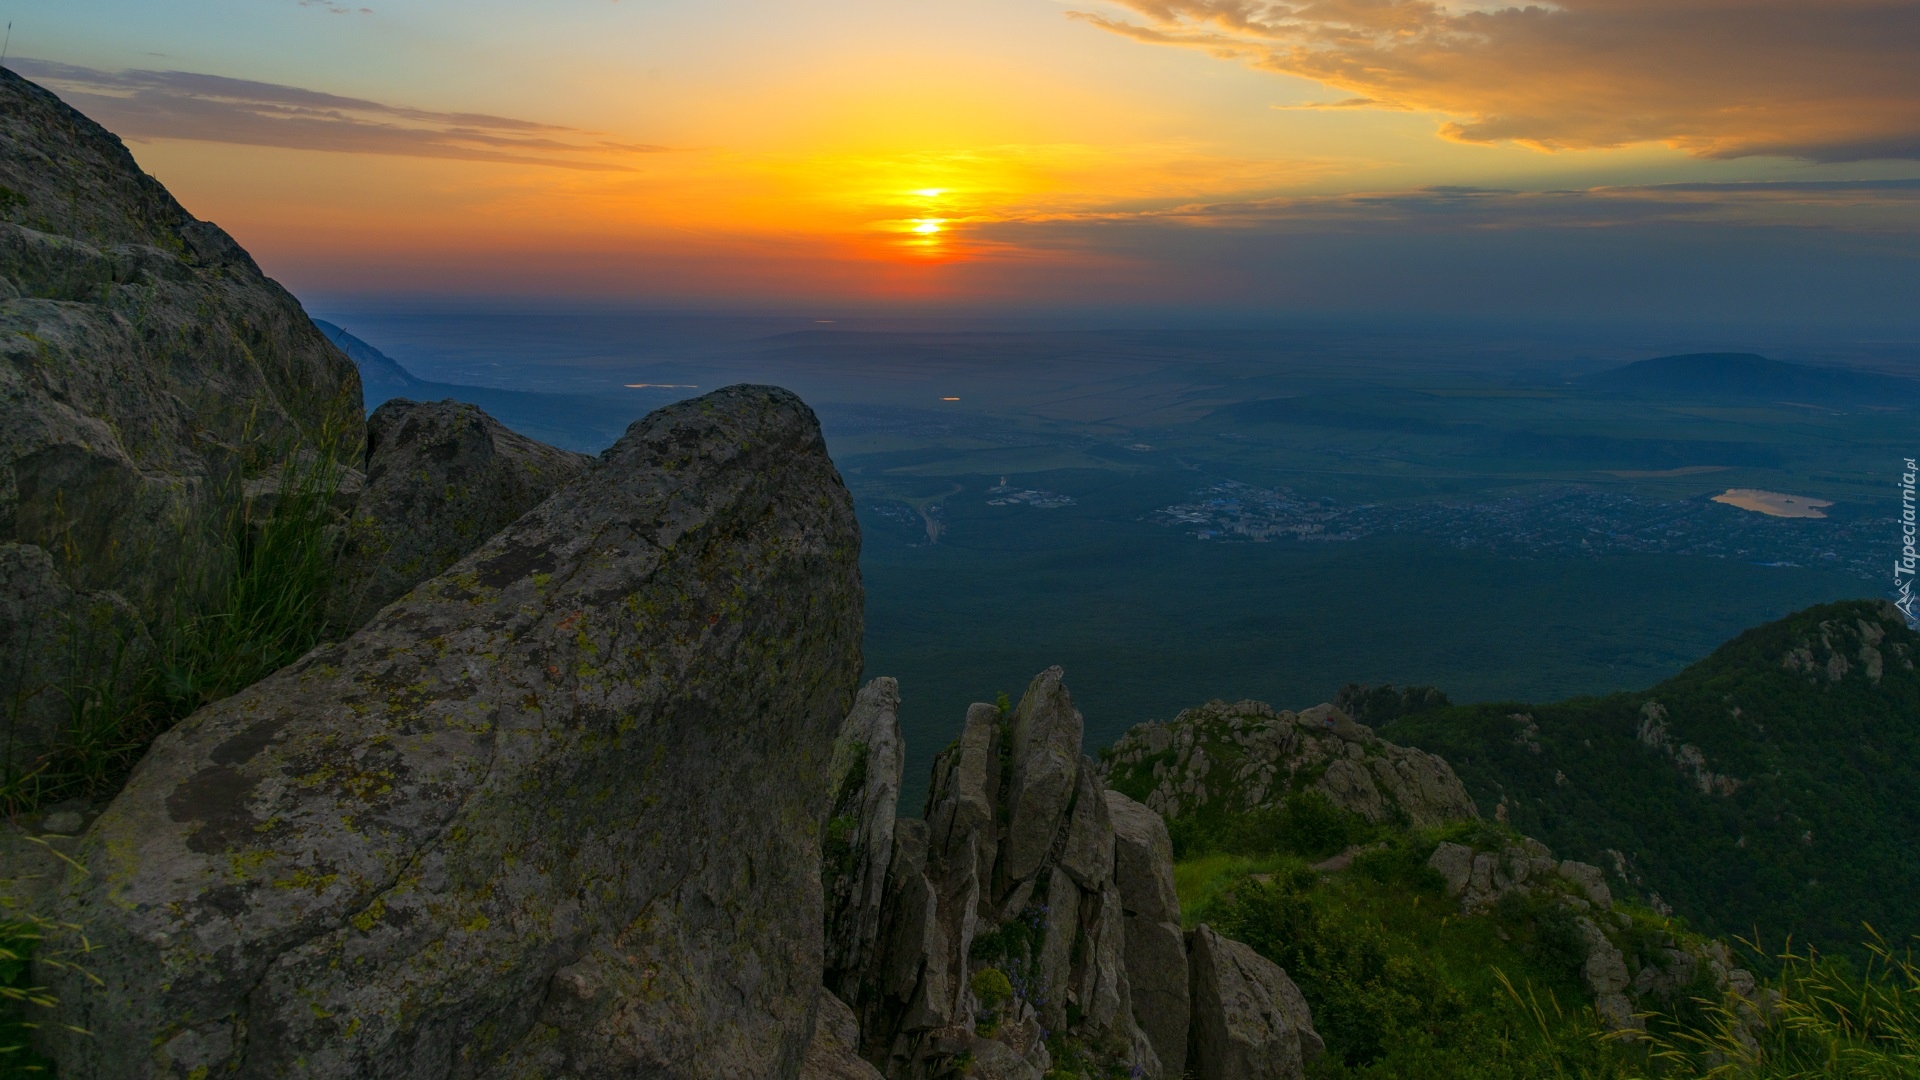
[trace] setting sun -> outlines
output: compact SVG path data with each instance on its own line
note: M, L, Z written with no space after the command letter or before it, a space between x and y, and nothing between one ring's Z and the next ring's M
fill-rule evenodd
M943 228L943 222L935 219L919 220L914 225L912 231L919 234L928 235L940 233Z

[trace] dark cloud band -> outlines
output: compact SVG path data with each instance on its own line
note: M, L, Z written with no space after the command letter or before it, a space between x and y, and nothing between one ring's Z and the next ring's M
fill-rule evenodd
M361 153L534 165L588 171L627 171L623 157L664 151L665 147L608 140L578 129L501 116L423 110L296 87L189 72L137 70L114 72L27 58L8 61L15 71L48 85L73 106L129 139L179 139L343 153Z

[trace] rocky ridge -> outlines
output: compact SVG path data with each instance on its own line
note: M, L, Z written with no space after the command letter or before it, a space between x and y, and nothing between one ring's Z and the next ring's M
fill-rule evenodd
M1495 845L1483 837L1479 845L1447 841L1438 842L1427 864L1445 880L1447 895L1458 899L1463 914L1483 913L1509 896L1544 900L1569 910L1585 953L1582 976L1601 1023L1616 1030L1643 1028L1637 1012L1667 1007L1690 994L1732 992L1750 1000L1757 985L1752 974L1736 966L1724 941L1686 937L1658 931L1650 933L1627 912L1615 910L1605 874L1599 867L1571 860L1556 860L1547 846L1529 837Z
M857 791L898 789L898 757L869 758L861 783L845 785L836 806L864 808L830 833L845 845L829 852L828 938L860 943L829 960L830 976L858 1019L860 1055L894 1080L964 1075L1035 1080L1056 1069L1125 1072L1138 1076L1295 1077L1320 1047L1305 1006L1284 970L1202 927L1183 935L1166 826L1156 813L1101 784L1096 764L1080 752L1084 723L1056 667L1037 676L1014 709L972 705L959 738L937 758L923 819L891 821L892 803L855 796ZM898 698L890 679L863 690L864 719L850 718L842 738L898 746L897 732L876 739L875 724L894 725ZM876 905L862 875L884 865L887 885ZM896 771L877 782L872 771L881 759ZM851 927L878 926L870 946Z
M1170 819L1204 812L1237 813L1278 805L1292 792L1311 789L1373 823L1389 822L1422 828L1478 817L1478 809L1452 768L1438 756L1386 741L1330 703L1299 712L1277 711L1260 701L1213 702L1181 712L1172 723L1150 722L1133 727L1100 758L1104 781Z

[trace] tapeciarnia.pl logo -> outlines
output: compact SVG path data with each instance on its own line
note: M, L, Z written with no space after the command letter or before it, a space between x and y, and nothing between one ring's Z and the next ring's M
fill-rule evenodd
M1906 458L1901 476L1900 488L1902 503L1900 520L1902 536L1900 554L1895 563L1895 604L1906 618L1910 627L1920 629L1920 615L1916 615L1915 596L1913 588L1916 571L1916 484L1916 459Z

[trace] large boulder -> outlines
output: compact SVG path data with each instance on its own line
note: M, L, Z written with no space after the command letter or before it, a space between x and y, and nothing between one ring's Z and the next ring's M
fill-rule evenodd
M228 528L250 482L299 451L354 456L364 441L360 386L353 364L309 322L296 300L273 281L217 226L194 218L136 164L120 140L34 84L0 68L0 540L44 551L63 588L154 621L194 582L219 577ZM78 656L31 653L31 663L0 665L0 701L45 699L113 679L85 649ZM11 739L0 750L0 771L29 760L59 737L59 718L35 707L16 717ZM11 640L19 642L21 621L43 625L59 612L9 610Z
M449 400L426 404L397 398L385 402L368 418L364 491L359 497L329 602L329 622L340 631L350 632L421 581L434 577L581 473L593 459L547 445L508 430L475 405Z
M71 883L57 914L86 929L96 983L70 971L41 970L62 1004L42 1043L71 1080L114 1077L792 1076L802 1064L821 980L820 826L831 748L860 673L861 593L854 512L807 407L785 390L739 385L665 408L637 422L599 465L351 636L192 716L160 739L78 849L86 875Z
M1278 805L1291 793L1307 787L1368 820L1426 828L1478 817L1477 807L1450 766L1439 756L1386 741L1328 703L1301 712L1277 711L1258 701L1213 702L1183 711L1172 723L1151 722L1135 726L1116 743L1101 765L1106 782L1171 819L1210 807L1236 813Z
M1244 944L1221 936L1203 923L1189 935L1193 1020L1188 1066L1199 1080L1300 1080L1307 1064L1324 1051L1324 1043L1314 1029L1306 1001L1285 971Z

